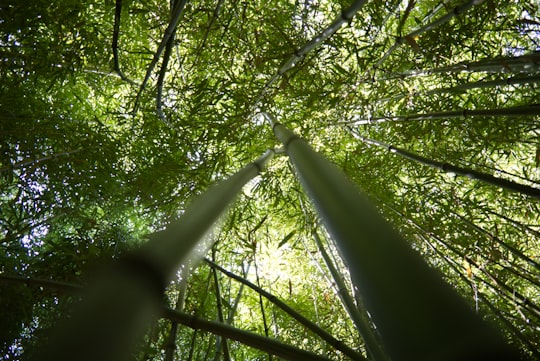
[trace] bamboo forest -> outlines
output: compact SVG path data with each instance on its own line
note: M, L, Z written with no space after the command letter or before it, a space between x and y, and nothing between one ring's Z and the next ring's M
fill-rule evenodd
M0 6L0 360L136 360L140 361L243 360L344 360L399 361L540 360L540 3L536 0L136 0L4 0Z

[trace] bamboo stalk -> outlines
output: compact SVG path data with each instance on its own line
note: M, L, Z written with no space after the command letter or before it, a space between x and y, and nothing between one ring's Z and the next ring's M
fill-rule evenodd
M208 232L245 184L259 173L267 162L271 159L274 153L270 149L261 157L224 181L217 184L209 189L191 204L177 221L171 223L165 230L155 234L148 244L144 245L139 253L150 263L166 278L184 262L197 245L200 239Z
M457 16L462 14L474 6L482 3L485 0L469 0L464 3L456 7L443 16L432 22L427 24L412 32L402 37L398 37L395 42L383 55L373 66L374 69L378 68L393 52L396 49L400 46L405 42L407 38L413 39L423 33L433 29L440 25L445 23Z
M386 98L378 100L378 102L383 102L403 98L409 96L413 96L418 97L418 96L457 92L473 89L490 88L504 86L538 83L540 82L540 75L533 75L535 76L518 77L513 77L489 81L479 81L466 83L454 86L455 87L438 88L427 91L408 93L402 93Z
M213 25L219 16L221 11L221 9L225 1L226 0L218 0L218 2L214 10L212 17L209 22L202 39L203 39L199 46L198 46L196 51L195 54L195 61L194 59L193 64L190 69L194 69L198 64L199 59L201 54L203 51L207 41L209 33Z
M368 353L368 357L376 361L384 361L388 360L377 339L373 330L366 319L366 315L362 315L350 295L343 279L339 272L328 255L316 230L313 229L312 234L314 239L327 267L331 274L339 290L338 294L348 313L365 343Z
M170 127L173 127L168 121L164 115L162 107L163 87L165 76L167 72L168 66L170 59L175 38L175 33L173 32L167 41L161 67L159 73L157 82L156 103L156 110L159 118L166 124ZM174 5L171 11L171 16L175 15L172 13L180 0L173 0Z
M241 285L235 299L233 306L230 311L227 320L227 324L232 324L237 309L244 290L244 284L241 284ZM250 268L251 262L249 262L246 268L243 273L244 273L243 277L244 279L246 278Z
M14 275L0 274L0 280L8 282L22 283L29 287L37 287L42 286L51 287L63 291L70 292L74 292L82 289L82 286L77 284L66 282L57 281L51 280L40 279L29 277L18 276Z
M521 306L540 320L540 307L516 290L509 286L503 281L481 266L464 252L448 242L437 236L433 233L425 229L416 222L410 219L396 209L389 207L389 208L409 221L414 226L457 255L465 260L470 264L474 266L489 279L490 279L492 283L488 282L485 278L477 277L485 284L492 289L498 294L506 298L517 306ZM506 293L500 291L502 290L506 291ZM496 288L493 284L497 286Z
M188 280L190 273L190 269L188 265L184 265L181 272L181 278L178 285L179 291L175 307L175 310L179 311L183 311L186 297L187 293ZM178 327L178 323L172 321L165 349L165 354L164 361L174 361L174 354L177 348L176 343Z
M502 314L481 292L477 291L476 294L481 301L486 304L493 314L497 316L500 321L511 331L513 335L523 343L536 357L540 357L540 353L537 349L535 345L532 344L530 340L526 338L520 330L519 330L508 320ZM442 252L435 247L427 238L423 237L425 243L433 250L443 259L445 260L449 267L451 267L456 273L465 283L470 285L473 290L475 290L475 286L472 282L455 263L455 262L448 257Z
M118 48L118 43L120 31L120 24L122 9L122 0L116 0L115 5L115 16L113 29L112 48L113 56L114 70L122 80L126 81L131 84L134 84L122 71L120 67Z
M153 318L160 304L165 287L177 268L188 260L202 238L212 227L247 182L258 174L273 155L273 151L267 151L263 156L227 179L213 186L189 206L179 220L172 223L163 231L152 236L150 241L133 254L116 263L104 274L97 278L91 287L87 288L83 301L74 312L72 317L51 334L49 343L35 354L34 360L46 361L50 360L65 361L75 359L82 360L122 361L129 359L146 327Z
M212 268L212 272L213 276L215 292L217 313L218 315L218 321L223 324L225 324L225 319L224 317L220 286L216 269ZM228 343L226 339L224 341L219 335L216 339L216 350L214 358L214 361L219 361L221 358L221 350L223 353L223 357L224 361L230 361L231 359L228 346ZM215 261L215 252L212 252L212 257Z
M533 198L540 199L540 189L529 186L504 179L495 177L489 174L483 173L472 169L455 166L447 163L434 160L427 158L397 147L375 140L363 137L354 132L355 137L367 144L374 145L378 147L387 149L390 152L414 161L418 163L442 170L442 171L467 177L471 179L478 180L502 188L529 196Z
M243 330L238 329L221 323L201 319L195 316L183 313L167 308L163 310L163 317L173 320L191 328L210 332L242 343L260 350L287 360L296 361L329 361L329 359L311 352L303 350L297 348L280 342L276 340Z
M264 333L267 338L269 338L269 328L267 319L265 309L263 302L263 297L261 293L258 293L259 306L262 319L263 323ZM257 287L260 288L260 280L258 270L258 266L255 253L255 246L254 248L253 257L253 261L255 272L256 277ZM268 361L272 361L274 356L270 353L268 353ZM215 271L215 268L212 269Z
M499 117L522 116L536 116L540 115L540 104L530 104L532 105L519 106L504 108L480 109L466 109L451 111L419 114L399 115L393 115L381 117L377 117L366 119L342 121L336 123L340 124L365 125L379 123L403 121L432 120L459 118L486 117Z
M174 9L172 10L171 19L164 33L162 40L154 54L153 58L147 69L145 76L140 86L135 100L134 113L137 111L140 97L146 86L154 69L157 64L161 54L165 49L170 37L175 33L177 25L183 13L184 8L188 0L179 0L175 5Z
M229 277L234 279L245 285L266 298L286 313L302 324L308 329L320 337L336 349L342 352L353 360L366 360L363 356L356 351L350 348L314 323L310 320L298 313L298 312L275 296L247 280L227 270L207 259L203 259L207 264L223 273Z
M423 69L409 70L397 73L391 73L386 76L375 79L370 78L364 82L369 83L379 81L384 81L394 79L403 79L414 76L423 76L444 73L477 72L500 73L533 73L537 72L540 66L540 53L533 53L515 57L504 57L485 59L475 62L464 62L436 68L428 69Z
M321 46L325 41L336 33L345 23L350 22L367 0L354 0L348 8L342 11L340 15L325 29L314 37L303 46L293 52L293 53L268 81L261 90L254 103L256 107L274 83L293 67L310 52Z
M327 228L336 241L350 270L353 281L360 292L363 302L371 316L381 336L385 350L393 360L449 360L483 358L518 359L516 351L505 344L501 336L478 318L460 296L442 280L440 274L428 266L425 262L378 213L376 209L334 165L312 150L308 144L282 125L275 122L266 113L276 136L284 145L291 161L294 165L301 181Z

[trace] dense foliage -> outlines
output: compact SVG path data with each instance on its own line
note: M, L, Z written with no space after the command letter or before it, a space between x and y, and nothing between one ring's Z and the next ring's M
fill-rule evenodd
M277 70L306 43L326 28L349 4L342 0L268 1L121 1L3 1L0 15L0 274L84 284L88 273L107 260L114 259L145 241L147 236L181 214L192 197L278 144L270 129L257 114L264 109L298 133L347 173L421 254L490 322L497 324L509 342L520 348L525 358L540 358L540 208L537 198L418 164L364 140L374 139L438 161L486 173L537 189L540 185L540 10L537 1L477 0L368 1L345 27L301 58L285 73ZM216 233L212 255L216 263L267 290L353 348L364 352L363 343L342 304L312 235L313 214L285 156L277 156L262 175L248 185ZM343 356L258 294L202 263L188 277L183 310L211 320L225 312L231 324L336 359ZM32 352L44 333L72 302L72 293L51 285L0 281L0 359L10 360ZM232 341L226 347L211 334L180 327L173 348L167 343L172 323L161 319L149 332L137 358L144 360L163 359L170 350L180 359L257 359L270 356ZM166 293L172 307L183 295L181 278ZM343 276L348 275L330 241L325 243Z

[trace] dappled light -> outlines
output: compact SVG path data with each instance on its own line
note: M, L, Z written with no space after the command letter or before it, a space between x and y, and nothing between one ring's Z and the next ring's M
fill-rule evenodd
M540 360L540 6L536 0L401 0L155 1L7 0L0 8L0 360L39 359L164 360L455 360L459 357Z

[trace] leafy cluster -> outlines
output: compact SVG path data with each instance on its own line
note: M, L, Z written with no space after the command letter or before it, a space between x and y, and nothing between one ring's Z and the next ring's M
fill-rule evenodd
M350 4L341 0L280 1L127 1L4 1L0 9L0 274L84 284L86 275L106 261L117 258L182 214L188 202L217 180L224 178L278 143L257 113L267 110L339 166L378 207L415 249L452 284L483 317L499 326L509 343L516 345L526 359L540 358L540 207L537 198L417 163L365 140L375 140L437 161L488 174L536 189L540 188L540 10L537 1L388 0L367 2L347 24L284 71L279 71L309 40L318 37ZM313 238L314 216L286 156L276 156L262 175L248 185L214 235L213 261L278 297L358 352L366 351ZM345 357L257 292L202 263L167 289L168 302L202 318L217 319L338 360ZM50 286L8 282L0 277L0 359L11 360L31 351L74 299L71 292ZM160 320L149 331L137 357L142 360L169 359L171 353L180 359L272 359L268 354L206 333L182 327L173 333L170 321ZM331 241L323 243L345 281L348 275Z

